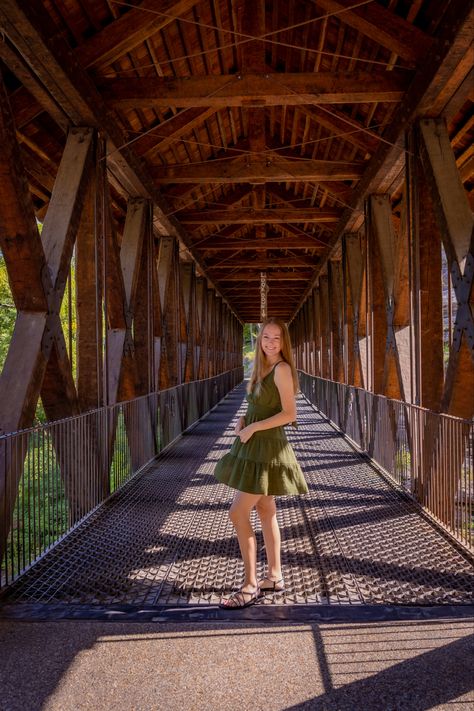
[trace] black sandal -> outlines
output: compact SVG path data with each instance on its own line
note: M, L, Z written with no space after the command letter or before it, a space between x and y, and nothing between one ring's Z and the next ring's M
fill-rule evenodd
M219 604L220 608L229 610L236 609L242 609L250 606L256 603L260 596L259 588L257 585L253 592L240 590L235 592L225 601ZM233 604L228 604L232 601Z
M269 585L260 585L259 588L260 592L260 596L268 594L283 593L285 590L284 578L274 581L267 577L266 576L263 580L271 584Z

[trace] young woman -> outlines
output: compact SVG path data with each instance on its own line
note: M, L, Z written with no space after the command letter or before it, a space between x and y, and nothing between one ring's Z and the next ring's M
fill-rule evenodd
M282 426L296 422L296 408L295 397L298 387L297 373L292 358L290 338L286 324L275 318L269 318L262 324L257 339L254 366L248 389L247 401L248 407L246 415L239 418L235 431L237 437L231 449L216 465L215 475L218 480L237 490L230 511L230 518L236 530L245 570L245 579L242 588L231 596L221 605L227 609L242 608L254 604L258 598L268 592L282 592L284 588L280 556L280 533L276 516L275 495L304 494L308 491L302 472ZM250 523L250 514L254 506L260 519L266 550L268 569L266 577L258 582L256 576L256 538Z

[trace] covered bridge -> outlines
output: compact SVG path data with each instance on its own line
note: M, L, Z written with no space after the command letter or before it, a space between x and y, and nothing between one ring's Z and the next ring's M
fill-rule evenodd
M283 522L299 541L285 559L295 573L288 601L467 602L470 598L473 497L474 329L473 310L473 6L465 0L142 0L2 0L0 4L0 228L3 344L0 381L0 545L6 601L96 600L215 601L210 581L233 580L238 557L229 528L212 523L225 498L210 476L213 461L231 440L225 429L242 404L242 328L268 313L289 322L301 384L300 430L292 436L313 487L314 508L282 508ZM114 574L103 572L121 557L114 546L122 533L127 553ZM345 525L359 527L357 555ZM112 505L125 507L112 528ZM73 547L82 534L88 539L79 555ZM142 547L143 556L130 554L131 540ZM211 410L192 435L189 428Z

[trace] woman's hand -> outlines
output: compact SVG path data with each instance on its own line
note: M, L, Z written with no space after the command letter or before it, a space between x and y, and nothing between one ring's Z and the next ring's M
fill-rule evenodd
M238 434L242 443L246 443L252 436L256 430L254 423L253 423L249 425L240 430Z
M237 436L239 434L241 430L245 427L245 420L244 416L240 416L235 427L234 432Z

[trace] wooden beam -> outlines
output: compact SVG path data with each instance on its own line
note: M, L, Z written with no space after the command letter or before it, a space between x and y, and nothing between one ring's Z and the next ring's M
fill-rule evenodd
M324 104L345 104L391 102L400 102L411 78L406 73L395 70L388 72L355 70L343 72L325 72L302 74L247 74L192 76L184 79L164 77L105 79L100 81L99 87L105 101L114 108L168 108L173 105L181 108L202 107L241 107Z
M360 178L364 169L364 164L359 162L329 161L311 159L296 161L280 158L248 161L242 157L231 161L212 160L204 164L177 165L164 167L151 167L150 172L156 182L160 184L171 183L261 183L272 182L329 181L354 180Z
M324 249L324 245L309 236L289 239L282 237L266 237L262 240L252 239L247 240L237 239L222 239L214 237L210 237L196 246L196 249L207 252L222 251L242 251L263 249L270 250L319 250Z
M205 210L196 210L176 213L176 218L183 224L260 224L283 223L330 223L337 222L341 213L338 209L309 208L279 209L275 208L265 209L243 208Z
M228 274L223 271L219 272L217 268L213 272L213 279L219 282L240 281L244 280L249 281L260 281L260 270L255 271L241 270L234 274ZM298 272L271 271L270 268L267 272L267 281L297 281L306 282L307 279L311 277L312 272L307 270Z
M282 257L280 258L270 257L262 259L246 256L241 256L240 254L222 264L223 259L206 260L206 266L208 270L217 269L227 269L232 270L238 268L248 268L261 269L265 270L269 267L273 268L278 267L286 267L299 268L316 267L319 259L311 257Z
M83 67L87 68L98 65L111 64L174 21L175 16L186 14L199 0L144 0L140 5L123 14L102 30L75 49L75 55Z
M359 122L344 113L332 105L329 111L317 106L300 106L298 110L306 117L310 119L314 122L326 128L352 145L365 152L371 154L375 152L381 140L377 133L365 127Z
M157 153L161 153L169 148L184 135L190 135L194 128L202 123L208 118L215 113L215 108L205 108L197 107L183 110L169 119L159 124L152 130L147 130L147 133L133 142L134 152L150 161Z

